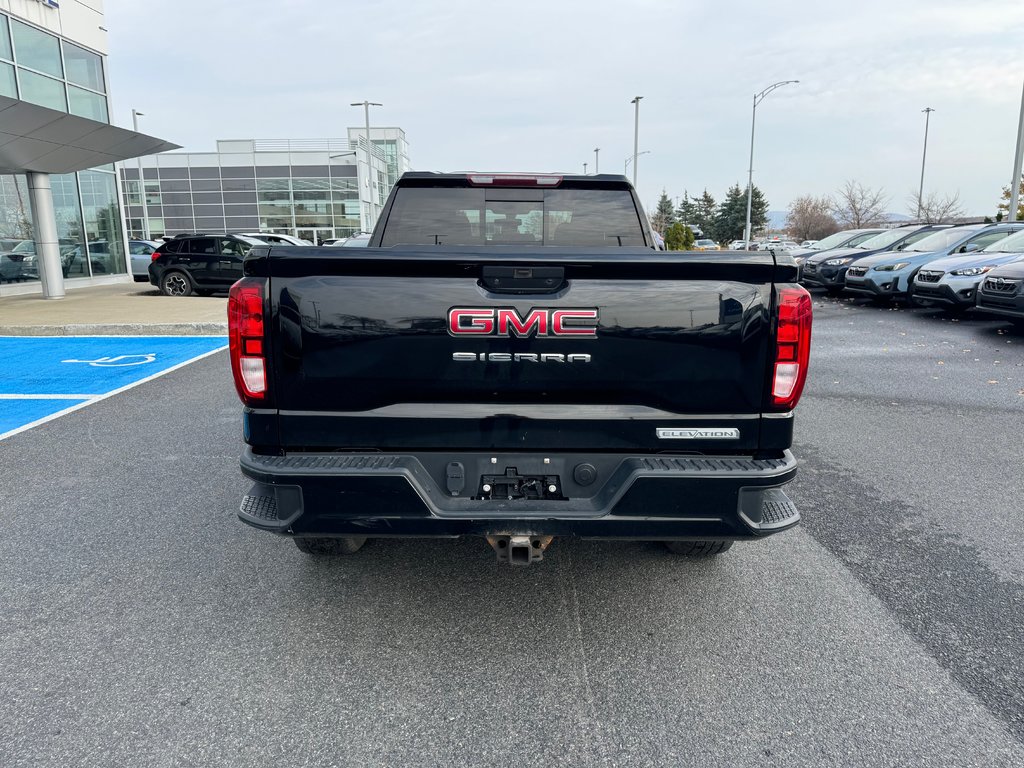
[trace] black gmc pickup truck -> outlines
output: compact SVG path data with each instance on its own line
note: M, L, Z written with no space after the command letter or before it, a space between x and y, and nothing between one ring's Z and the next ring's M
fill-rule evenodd
M302 551L313 554L353 553L370 537L485 536L502 561L523 565L540 559L554 536L660 540L677 554L716 555L737 540L756 539L795 525L800 514L782 489L797 472L792 452L793 414L807 375L812 305L790 256L768 252L667 252L659 249L635 191L623 176L406 173L396 184L366 249L254 247L243 263L245 277L231 288L229 303L230 355L237 390L244 404L242 472L254 483L239 507L241 521L291 537Z

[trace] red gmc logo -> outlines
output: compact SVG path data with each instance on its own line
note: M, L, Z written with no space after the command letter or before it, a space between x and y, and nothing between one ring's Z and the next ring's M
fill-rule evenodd
M598 309L553 309L533 308L523 317L513 308L468 308L456 307L448 311L448 330L451 335L459 337L531 337L549 338L556 337L595 338L598 324Z

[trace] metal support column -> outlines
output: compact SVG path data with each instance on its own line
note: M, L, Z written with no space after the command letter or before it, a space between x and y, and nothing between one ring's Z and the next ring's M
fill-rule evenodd
M61 299L65 297L64 281L50 178L48 173L26 172L31 204L36 252L36 262L42 286L43 297L49 299Z

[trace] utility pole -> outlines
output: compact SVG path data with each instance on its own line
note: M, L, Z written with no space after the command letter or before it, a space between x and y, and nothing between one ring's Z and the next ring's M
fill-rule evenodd
M595 174L599 174L599 156L600 148L594 148L595 159L594 163L595 167Z
M928 132L930 115L935 110L927 106L923 111L926 115L926 124L924 138L924 145L922 159L921 175L920 180L917 211L917 219L920 220L922 211L923 195L923 187L927 149Z
M372 167L372 155L370 133L370 125L369 108L372 106L383 106L383 104L369 101L351 103L350 106L363 106L365 111L366 155L369 207L368 210L367 231L372 233L376 220L376 207L374 197L374 185Z
M143 219L143 239L147 240L151 240L151 235L149 223L145 187L145 183L143 177L143 169L141 156L137 158L138 172L138 186L140 194ZM132 110L133 128L136 133L139 133L138 117L145 115L133 108Z
M640 100L644 97L636 95L630 103L635 105L634 147L633 158L633 185L635 189L637 185L638 167L637 156L638 158L638 139L639 113Z
M1013 180L1010 187L1010 197L1009 220L1014 221L1018 220L1019 199L1021 182L1022 166L1024 159L1024 92L1022 98L1016 147Z

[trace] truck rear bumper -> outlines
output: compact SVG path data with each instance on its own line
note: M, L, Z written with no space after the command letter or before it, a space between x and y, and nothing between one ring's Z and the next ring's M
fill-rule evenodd
M312 536L386 536L539 535L637 539L747 539L760 537L794 526L801 516L781 488L796 475L796 460L788 450L778 460L727 456L674 456L490 454L289 454L282 456L261 456L247 448L241 459L241 471L255 482L240 506L239 519L256 527L284 534ZM546 498L484 498L482 479L490 473L500 476L513 467L518 474L546 478L556 490Z

